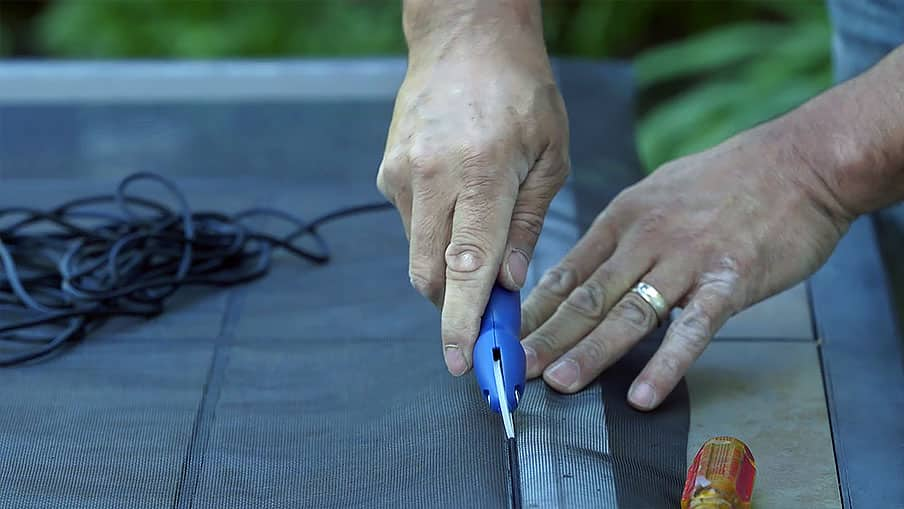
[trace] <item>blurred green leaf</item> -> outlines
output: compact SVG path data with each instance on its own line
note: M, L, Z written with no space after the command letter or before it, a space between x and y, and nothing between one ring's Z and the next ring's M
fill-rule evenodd
M786 26L758 23L747 23L721 28L684 40L654 48L639 55L634 62L639 83L643 86L651 86L662 82L720 69L728 65L739 63L762 52L765 41L774 41L785 36L790 29Z
M316 1L271 1L267 2L199 0L188 2L181 0L136 0L125 2L117 0L71 0L64 2L54 2L40 21L41 40L46 51L54 55L73 57L131 58L138 57L169 58L211 58L264 56L398 54L406 50L401 29L401 2L348 0Z
M719 140L723 133L707 134L706 130L719 123L729 109L744 98L745 92L743 85L731 82L706 82L681 93L673 98L660 104L643 117L638 124L638 149L642 160L648 168L653 168L670 159L686 154L678 150L679 146L687 144L690 139L694 146L705 146Z
M830 28L823 9L822 14L793 17L787 24L762 23L759 27L749 23L721 28L665 47L652 49L638 60L638 70L641 83L647 87L695 78L670 96L661 98L638 122L638 147L642 161L650 170L670 160L708 148L741 131L791 110L828 87L831 82L831 62L829 56ZM769 35L768 46L756 41L756 33Z

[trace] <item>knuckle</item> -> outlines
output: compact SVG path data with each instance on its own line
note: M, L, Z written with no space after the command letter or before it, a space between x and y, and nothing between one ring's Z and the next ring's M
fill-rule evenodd
M756 265L754 252L758 249L754 246L750 246L749 248L744 250L745 254L737 257L725 256L721 257L717 265L720 272L728 278L734 275L734 284L740 280L746 280L755 276L756 272L754 268ZM738 285L736 283L732 289Z
M563 158L559 171L560 178L562 182L566 181L568 177L572 172L572 166L571 162L570 157L566 154Z
M389 184L378 174L377 183L377 189L388 201L398 208L401 202L405 201L406 191L408 188L407 184L399 185L398 186Z
M447 268L450 274L463 274L475 272L485 267L488 263L489 255L485 247L485 243L478 240L478 236L465 230L456 232L459 238L453 239L447 248L445 253L445 257Z
M592 337L582 342L580 348L580 355L584 360L587 365L596 367L604 365L609 358L610 353L609 348L605 341L597 337Z
M654 326L657 320L652 310L649 305L642 301L631 292L612 309L611 313L614 318L621 321L638 330L646 331Z
M553 357L562 350L561 343L555 339L555 337L541 330L537 330L528 337L526 341L534 350L537 354L540 360L545 360L551 357Z
M560 266L549 269L539 281L537 289L557 297L564 298L574 287L578 278L575 269L566 265L560 265Z
M544 219L542 214L533 210L524 209L515 212L512 217L511 222L511 228L520 230L529 234L533 237L539 237L543 227Z
M707 312L700 308L696 308L686 311L673 326L671 333L673 339L688 349L693 352L699 352L703 350L708 343L709 339L713 332L714 320Z
M376 186L381 195L391 202L395 203L394 197L394 193L391 192L385 180L382 170L377 174L376 181Z
M386 189L394 189L402 186L407 180L407 173L405 167L398 158L392 158L384 161L378 173L378 183L382 182Z
M588 231L593 233L596 238L617 238L619 233L617 223L614 219L618 217L618 210L614 209L610 206L595 217Z
M590 230L598 230L605 227L608 221L608 216L612 214L613 207L614 206L610 204L605 210L597 215L593 220L590 226Z
M456 344L470 352L470 347L473 347L474 342L479 332L479 324L468 317L461 316L461 317L446 318L444 309L444 315L441 327L441 332L442 340L445 345Z
M521 332L521 336L524 337L535 331L541 324L541 321L536 310L530 307L522 307Z
M634 200L632 190L633 190L633 186L618 192L606 208L614 212L621 212L630 209Z
M672 332L672 339L684 347L694 352L702 351L706 344L706 339L708 335L702 331L701 326L694 324L684 322L676 324Z
M721 256L716 263L720 274L730 274L739 275L742 271L743 266L747 265L735 257L729 256Z
M443 168L442 162L432 155L421 155L413 152L409 157L409 168L412 178L428 181L434 180L442 174Z
M571 172L571 163L570 158L566 151L556 148L551 151L555 155L549 155L551 149L547 149L547 155L541 156L540 160L534 166L532 171L536 171L544 179L556 183L560 185L566 181Z
M599 283L595 281L588 281L573 290L564 303L570 310L589 320L598 322L603 318L605 302L605 291Z
M661 358L659 365L660 376L665 379L670 380L677 380L682 376L685 370L684 362L679 357L671 355L666 355Z
M744 289L743 281L750 281L750 276L745 275L744 263L728 257L723 257L716 265L716 269L701 273L698 285L701 292L705 290L707 294L719 299L729 306L731 312L736 312L743 308L747 300Z

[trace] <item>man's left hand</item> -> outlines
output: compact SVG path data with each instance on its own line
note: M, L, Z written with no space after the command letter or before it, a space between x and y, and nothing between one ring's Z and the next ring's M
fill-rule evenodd
M739 135L710 150L666 164L645 180L624 191L600 214L586 234L560 264L546 274L524 304L522 337L528 359L528 377L542 376L554 389L571 394L583 388L664 320L631 288L642 281L659 291L668 308L682 307L681 315L670 325L663 342L629 389L628 401L639 410L655 409L672 390L729 316L802 280L823 264L853 219L783 132L778 120Z

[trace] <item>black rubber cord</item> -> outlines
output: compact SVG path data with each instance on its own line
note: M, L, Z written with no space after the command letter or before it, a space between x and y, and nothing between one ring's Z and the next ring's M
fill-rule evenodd
M217 212L193 212L185 196L172 181L153 173L136 173L123 179L114 194L82 197L48 210L20 207L0 209L0 366L8 366L43 357L99 328L108 319L119 316L155 317L164 311L167 299L180 288L190 285L229 286L248 282L269 273L273 249L283 249L316 265L330 262L330 250L317 228L331 221L349 216L391 208L386 202L343 208L308 221L283 211L267 208L254 208L229 215ZM144 181L161 185L178 204L175 209L160 202L128 193L134 184ZM248 224L255 217L286 222L292 229L287 235L276 235Z

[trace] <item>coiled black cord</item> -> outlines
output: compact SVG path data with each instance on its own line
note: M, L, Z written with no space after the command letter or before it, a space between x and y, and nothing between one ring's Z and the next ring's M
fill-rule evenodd
M326 264L330 259L329 247L317 228L331 221L348 216L391 208L384 202L340 209L308 221L283 211L267 208L253 208L230 215L217 212L193 212L184 196L174 183L158 174L142 172L123 178L114 194L91 196L70 201L48 211L23 207L0 209L0 228L0 366L8 366L43 357L99 328L109 318L120 316L154 317L164 311L166 300L181 287L192 285L229 286L248 282L269 273L273 249L283 249L314 264ZM179 205L175 210L158 201L129 194L128 189L138 181L152 181L164 187ZM278 236L247 224L253 218L270 218L287 223L292 229L287 235Z

